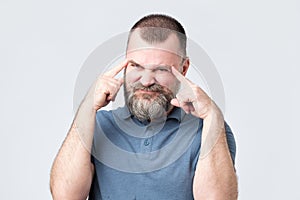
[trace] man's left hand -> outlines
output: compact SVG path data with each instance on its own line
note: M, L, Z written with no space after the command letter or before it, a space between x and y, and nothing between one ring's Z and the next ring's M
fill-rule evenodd
M208 113L215 111L220 112L220 111L215 104L207 94L198 86L189 80L173 67L172 66L172 71L173 75L177 78L180 83L180 88L176 95L176 98L175 98L171 100L171 104L177 107L181 107L186 113L190 113L195 116L204 119L210 114Z

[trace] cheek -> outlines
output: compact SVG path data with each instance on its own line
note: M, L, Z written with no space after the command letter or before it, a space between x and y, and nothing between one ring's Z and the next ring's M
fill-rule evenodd
M169 89L173 92L175 92L177 87L178 83L177 79L173 76L172 77L158 78L157 82L161 85L168 88Z
M126 82L129 83L133 83L139 80L139 75L130 68L127 68L126 73Z
M162 76L164 77L159 76L155 77L155 79L156 83L168 88L169 89L173 92L175 93L177 90L178 84L178 80L172 75L170 76ZM126 73L126 81L128 85L130 85L139 81L141 77L141 75L140 73L135 71L128 67Z
M166 87L170 87L173 81L169 78L161 77L162 78L158 77L156 79L159 84Z

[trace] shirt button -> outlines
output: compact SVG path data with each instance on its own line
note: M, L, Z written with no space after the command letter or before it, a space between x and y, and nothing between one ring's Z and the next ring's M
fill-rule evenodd
M144 141L144 145L147 146L150 144L149 140L147 139Z

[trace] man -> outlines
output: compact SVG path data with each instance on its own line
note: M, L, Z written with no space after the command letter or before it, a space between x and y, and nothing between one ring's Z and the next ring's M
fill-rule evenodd
M175 19L164 15L149 15L138 21L130 31L126 53L126 60L118 66L100 76L91 88L82 102L75 117L73 124L53 164L50 183L53 199L86 199L87 195L91 199L158 199L162 200L203 199L237 199L237 181L234 168L235 146L234 138L229 128L224 121L221 111L201 88L185 78L189 65L189 59L186 55L186 38L184 29ZM109 111L98 111L114 100L123 82L126 103L124 107ZM124 69L124 79L115 77Z

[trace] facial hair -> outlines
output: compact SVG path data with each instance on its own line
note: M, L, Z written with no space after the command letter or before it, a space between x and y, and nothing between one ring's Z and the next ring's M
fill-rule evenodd
M139 82L128 86L125 79L124 88L125 100L129 110L131 114L133 114L138 120L143 121L151 121L166 116L167 114L173 107L170 102L175 96L171 90L166 87L162 86L159 84L154 84L150 86L146 87ZM146 93L140 92L140 90L150 92L152 93Z

